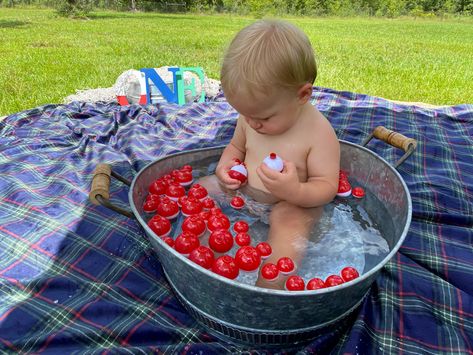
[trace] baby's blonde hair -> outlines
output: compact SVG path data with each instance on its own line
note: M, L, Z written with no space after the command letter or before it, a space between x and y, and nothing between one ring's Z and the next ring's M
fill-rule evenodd
M302 30L288 22L277 20L260 20L242 29L231 42L225 54L221 70L221 82L224 93L228 97L242 91L252 94L259 92L266 94L283 89L297 89L306 83L314 84L317 72L313 49L308 38Z

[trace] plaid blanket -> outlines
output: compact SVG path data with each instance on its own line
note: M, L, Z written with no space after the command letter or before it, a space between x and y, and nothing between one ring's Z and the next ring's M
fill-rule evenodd
M404 245L382 271L358 311L343 329L325 334L310 344L289 350L235 346L213 337L190 317L172 293L150 244L137 223L102 207L91 205L87 199L94 167L101 162L111 163L115 171L131 179L146 163L173 152L228 143L234 129L236 114L221 96L210 102L179 107L171 104L121 107L114 104L74 102L68 105L47 105L8 116L0 124L0 353L204 353L240 353L246 351L253 354L292 353L374 353L473 354L473 157L473 105L432 108L399 104L375 97L315 87L313 102L332 123L340 139L359 143L379 124L418 140L418 150L398 169L410 189L413 203L413 220ZM391 163L403 153L375 139L368 147ZM111 198L127 207L127 187L112 178Z

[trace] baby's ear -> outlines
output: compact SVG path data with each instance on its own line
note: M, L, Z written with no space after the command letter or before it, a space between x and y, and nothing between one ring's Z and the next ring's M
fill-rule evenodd
M299 104L305 104L311 97L313 88L312 84L308 83L305 84L299 88L298 93Z

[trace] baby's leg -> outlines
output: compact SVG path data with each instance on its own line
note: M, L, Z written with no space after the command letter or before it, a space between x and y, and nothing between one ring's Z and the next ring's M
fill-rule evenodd
M224 195L230 191L228 191L224 190L223 186L220 184L218 179L216 175L210 175L199 179L199 180L195 182L201 185L206 188L209 194L209 196L215 199L218 199Z
M279 258L284 257L289 257L295 262L296 266L299 265L304 256L307 246L309 235L314 225L319 219L324 207L310 208L303 208L289 203L285 201L281 201L274 206L269 216L270 226L267 242L272 246L272 254L269 258L265 260L265 263L272 263L276 264ZM276 281L270 282L266 281L259 275L256 286L275 289L284 289L284 285L288 276L280 275Z

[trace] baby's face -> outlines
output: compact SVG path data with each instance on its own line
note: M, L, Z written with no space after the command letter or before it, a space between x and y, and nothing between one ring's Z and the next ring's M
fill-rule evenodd
M299 117L302 106L298 98L296 93L289 94L285 92L273 94L269 96L261 95L255 95L251 96L246 94L239 95L235 95L231 98L227 98L229 103L235 108L246 121L250 127L260 134L273 135L278 135L282 134L292 127Z

